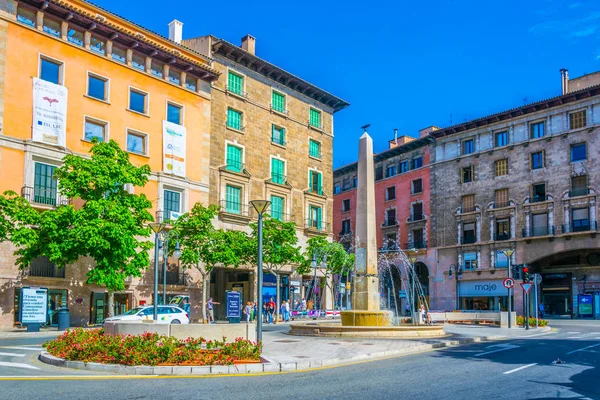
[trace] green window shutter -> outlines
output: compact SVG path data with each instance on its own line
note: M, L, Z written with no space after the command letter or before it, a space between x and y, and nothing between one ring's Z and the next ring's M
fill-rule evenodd
M274 143L281 145L285 145L285 129L281 127L275 126L277 125L272 124L272 137L271 141Z
M283 218L283 205L284 199L281 197L272 195L271 198L271 217L277 219L282 220Z
M272 174L271 178L273 182L279 184L283 184L285 179L284 174L284 162L280 160L273 158L272 157L271 168L271 174Z
M225 208L226 212L240 214L241 210L241 189L233 186L227 185L226 188L226 206Z
M321 158L320 143L316 141L311 139L309 143L309 155L312 157L317 158Z
M234 172L242 172L242 149L238 147L231 145L227 145L227 169Z
M312 190L313 184L313 172L311 171L309 171L309 190Z
M310 125L315 126L313 127L321 128L321 115L320 111L314 109L310 109L310 116L309 121Z
M277 111L281 112L285 112L285 96L281 95L281 94L274 91L272 93L272 108Z
M232 109L228 109L227 120L227 126L238 130L242 130L242 114L239 112Z
M53 177L56 167L40 163L35 163L34 188L34 195L33 202L41 204L56 206L57 194L57 182Z
M243 77L240 76L230 71L228 75L228 90L234 93L242 95L243 93Z
M316 213L317 229L320 230L322 229L322 210L319 206L317 209L316 207Z

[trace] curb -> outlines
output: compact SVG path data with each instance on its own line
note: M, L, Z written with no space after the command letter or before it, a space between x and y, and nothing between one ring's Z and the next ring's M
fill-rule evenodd
M466 344L506 339L506 336L485 336L481 337L464 338L431 344L424 344L408 348L367 354L363 354L348 358L335 358L331 359L283 363L245 364L217 366L129 366L65 360L53 356L43 350L38 358L44 363L58 367L106 373L112 373L124 375L235 375L300 371L306 371L326 367L340 366L354 363L414 354Z

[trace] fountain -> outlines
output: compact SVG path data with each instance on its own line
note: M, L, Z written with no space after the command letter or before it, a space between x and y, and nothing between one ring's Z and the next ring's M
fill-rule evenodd
M385 259L378 263L375 217L375 201L373 151L372 139L365 130L359 141L356 236L355 241L355 275L352 301L353 309L341 312L341 324L328 322L313 322L292 324L290 333L301 335L335 336L386 337L432 337L444 335L443 325L432 326L400 324L400 310L396 309L398 319L394 321L394 311L381 309L380 276L382 269L391 268L392 263ZM397 251L395 265L403 279L414 278L414 263L410 262L404 252ZM418 294L417 286L413 283L411 291ZM417 297L410 295L410 301ZM405 267L402 275L401 267Z

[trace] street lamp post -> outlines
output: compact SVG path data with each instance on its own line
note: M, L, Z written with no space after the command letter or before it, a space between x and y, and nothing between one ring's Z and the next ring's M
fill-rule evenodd
M155 242L154 277L154 288L153 293L154 297L153 304L153 321L157 322L158 312L158 292L159 270L159 250L160 240L159 236L164 230L167 225L163 222L154 222L149 224L150 227L155 234Z
M257 266L257 284L258 288L257 293L257 325L256 329L257 335L257 340L260 344L262 341L262 296L263 274L262 262L263 244L262 230L263 228L263 214L270 206L271 202L267 200L252 200L251 204L258 214L258 243Z
M163 235L163 239L158 246L163 248L159 253L159 255L162 250L163 264L163 298L162 304L165 305L167 304L167 278L168 256L168 252L169 242L171 238L171 234L165 232ZM176 243L175 250L172 256L177 260L179 259L181 254L180 249L180 245L178 240L178 236L176 234Z
M454 264L451 264L449 270L449 277L452 278L452 276L453 272L456 276L455 278L456 282L456 309L460 311L460 307L459 286L459 278L461 277L462 273L462 266Z
M507 300L508 306L507 305L508 313L508 328L512 328L512 299L511 290L509 287L508 292L508 296ZM512 278L511 262L511 258L514 253L514 249L508 249L502 251L505 256L507 257L508 265L508 278Z
M411 318L413 325L416 325L415 310L415 297L414 299L415 293L415 263L417 259L416 255L412 255L414 256L409 257L409 262L410 260L412 266L411 277ZM414 249L410 250L416 252L416 250Z

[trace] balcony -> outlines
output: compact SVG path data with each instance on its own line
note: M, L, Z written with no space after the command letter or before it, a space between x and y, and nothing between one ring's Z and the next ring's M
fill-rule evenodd
M36 188L28 186L23 186L21 192L22 197L29 201L33 205L39 205L49 207L53 207L71 204L68 198L64 196L60 195L56 189Z
M387 219L381 224L382 228L392 227L397 226L399 225L398 221L394 219Z
M307 235L314 234L320 235L329 233L329 223L322 221L323 220L311 219L310 218L305 220L305 230Z
M250 206L248 205L236 202L224 200L220 200L220 209L219 214L221 218L224 222L228 222L238 224L245 225L249 223L251 219L250 214Z
M554 236L555 234L555 227L553 226L543 226L539 227L532 227L528 235L525 229L522 230L522 234L523 238L539 237L544 236Z
M506 208L512 206L511 202L509 201L503 201L501 202L494 202L493 208L496 209L502 208Z
M578 188L574 188L569 191L569 197L574 197L585 196L592 193L591 192L590 189L586 187L576 187Z
M475 206L462 206L460 212L462 214L475 212L477 211L477 207Z
M315 194L321 196L325 195L323 193L322 186L313 185L313 186L309 188L306 192L309 193Z
M309 156L316 159L322 159L322 153L320 152L311 152L310 151Z
M289 110L285 109L286 108L282 109L277 107L273 107L273 105L271 105L270 110L273 112L285 115L289 115Z
M548 201L552 200L550 196L546 194L547 195L536 195L531 197L530 200L531 203L535 203Z
M415 240L406 244L405 243L404 249L408 250L415 249L426 249L427 247L427 241L423 240Z
M473 244L476 243L476 236L473 234L469 234L467 235L463 235L462 239L460 243L461 244L465 245L469 244Z
M273 213L270 209L265 213L268 215L273 219L276 219L283 222L289 222L293 220L294 216L290 214L282 213Z
M325 131L325 127L321 123L313 122L309 121L308 124L309 127L320 131Z
M227 120L226 124L227 128L231 129L236 131L243 132L245 131L245 127L240 124L236 121L233 121Z
M511 237L510 232L504 232L500 233L495 233L494 238L495 241L503 241L510 240Z
M593 232L597 231L597 221L590 221L591 220L587 219L582 220L575 220L570 223L572 224L562 224L562 233L565 234L583 232L588 232L592 231Z
M243 173L246 171L245 166L246 165L236 160L233 160L227 159L227 163L225 167L224 166L224 170L236 173Z
M272 173L271 175L270 182L275 184L282 185L286 185L287 183L287 178L285 175L276 173Z
M280 137L278 137L272 136L271 141L274 144L285 147L287 144L287 143L284 138Z
M226 90L228 94L231 94L235 96L241 97L245 99L247 98L247 92L240 90L236 88L232 88L228 85L226 85Z
M28 276L31 277L60 278L65 278L65 268L59 268L46 257L39 257L32 261L28 272Z
M400 250L400 246L396 243L391 243L381 247L379 250L379 252L384 253L398 252Z
M425 215L422 213L415 213L411 214L407 221L408 222L416 222L425 220Z
M338 234L339 237L347 236L351 236L353 232L352 231L351 229L342 229Z

